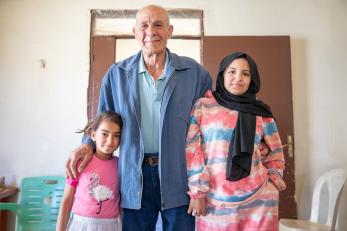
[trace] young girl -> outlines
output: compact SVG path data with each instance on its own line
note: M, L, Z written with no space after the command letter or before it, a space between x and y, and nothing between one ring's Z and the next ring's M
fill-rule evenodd
M78 230L99 231L121 231L121 226L119 216L120 211L119 206L120 198L118 184L118 158L113 156L113 152L119 147L122 124L121 118L118 114L111 112L102 112L81 131L91 136L95 143L96 149L91 161L77 179L67 179L67 181L57 223L56 231L63 231L67 230L72 231ZM70 217L70 210L72 214Z
M194 106L190 122L187 138L186 156L188 173L189 194L191 199L188 212L196 216L197 230L221 231L225 230L242 231L278 231L278 209L279 191L284 190L286 186L282 178L284 167L284 158L281 142L271 110L266 104L256 98L256 94L260 88L260 80L256 64L250 56L245 53L237 52L224 58L221 63L217 78L216 91L212 92L207 92L206 97L199 99ZM269 154L263 155L258 150L262 138L270 150Z

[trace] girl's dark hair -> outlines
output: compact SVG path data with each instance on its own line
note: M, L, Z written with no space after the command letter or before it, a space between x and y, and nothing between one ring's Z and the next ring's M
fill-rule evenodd
M114 112L108 111L104 111L102 112L96 116L96 118L91 121L86 125L84 129L76 131L79 133L83 133L87 135L91 135L92 131L96 131L102 122L106 120L114 123L118 125L119 125L120 129L122 129L122 124L123 126L122 120L120 115Z

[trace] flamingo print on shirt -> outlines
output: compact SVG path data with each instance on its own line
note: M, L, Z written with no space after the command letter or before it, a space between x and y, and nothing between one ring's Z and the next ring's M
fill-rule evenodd
M90 181L91 183L89 186L89 194L97 201L97 205L99 205L99 209L97 213L98 214L100 213L102 205L102 202L109 200L107 199L112 199L114 198L112 190L107 187L108 186L103 185L99 185L100 181L100 179L99 175L94 172L91 175Z

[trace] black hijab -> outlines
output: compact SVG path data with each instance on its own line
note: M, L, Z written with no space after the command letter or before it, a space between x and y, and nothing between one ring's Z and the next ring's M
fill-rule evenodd
M253 59L248 54L241 52L235 52L225 57L220 64L217 78L216 89L213 93L214 97L219 104L229 109L238 111L238 118L233 137L230 143L228 156L227 160L226 179L232 181L237 181L249 175L251 169L256 127L256 116L273 117L270 107L256 98L256 94L260 89L260 80L257 66ZM228 92L224 85L224 72L227 68L234 60L239 58L243 58L247 60L250 68L251 80L248 90L244 94L237 96Z

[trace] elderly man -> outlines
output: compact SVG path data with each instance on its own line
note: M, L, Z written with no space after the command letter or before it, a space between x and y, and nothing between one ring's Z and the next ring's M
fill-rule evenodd
M141 47L142 51L129 58L112 65L103 78L99 101L98 112L108 110L117 112L122 116L123 122L119 159L119 169L121 196L121 206L123 210L123 231L155 230L155 225L160 211L164 230L194 230L194 217L187 213L189 200L188 196L187 175L185 156L185 142L191 109L196 100L211 88L211 79L209 74L204 68L191 58L182 57L170 52L166 47L167 41L173 33L173 27L170 23L167 12L161 6L149 5L139 10L136 16L136 23L133 32ZM70 158L67 163L67 171L70 176L77 176L76 166L78 160L83 159L78 171L82 170L88 162L93 151L93 143L89 137L84 137L82 145L71 153Z

